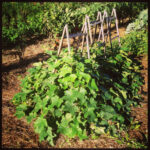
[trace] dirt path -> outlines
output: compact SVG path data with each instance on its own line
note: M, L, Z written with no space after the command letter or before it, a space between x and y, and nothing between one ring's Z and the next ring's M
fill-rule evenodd
M37 61L41 61L48 58L48 56L44 54L44 50L51 48L49 43L46 38L45 41L41 41L37 44L28 46L25 51L25 62L19 64L19 59L12 55L7 54L7 52L2 56L3 60L2 65L3 69L2 76L2 129L2 147L5 148L50 148L47 142L39 143L38 139L38 135L34 133L33 126L28 124L25 119L17 119L14 115L15 111L15 107L11 104L10 100L12 99L14 95L20 91L18 76L24 77L27 74L26 69L32 67L32 63ZM143 87L142 95L143 93L144 102L141 103L142 107L134 108L131 115L135 116L135 119L142 123L138 130L131 130L129 134L131 138L135 138L142 141L144 138L143 134L147 134L148 130L147 123L147 119L148 113L147 115L148 108L147 106L148 102L147 93L147 70L148 66L147 61L147 57L143 57L142 62L144 69L141 71L145 79L145 84ZM79 141L77 138L67 143L63 135L61 135L56 141L55 149L60 147L63 148L71 147L78 148L121 148L126 147L126 144L119 144L114 140L105 135L101 135L98 139L94 140L91 139L83 141ZM125 35L124 34L125 28L119 28L121 36Z

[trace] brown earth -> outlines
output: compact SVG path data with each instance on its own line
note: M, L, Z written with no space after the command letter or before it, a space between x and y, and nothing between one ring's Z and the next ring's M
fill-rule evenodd
M20 84L19 77L23 78L27 74L26 69L31 68L33 63L39 61L45 60L49 57L44 53L45 49L54 49L54 43L50 43L48 38L44 40L37 43L26 47L25 49L24 58L22 62L20 62L18 56L14 56L16 55L11 53L17 50L13 49L12 51L6 50L2 55L2 147L5 148L50 148L47 142L39 143L37 134L35 134L32 123L28 124L25 119L17 119L14 115L15 111L15 107L10 101L16 93L18 93L21 89L19 85ZM142 75L144 76L145 82L141 92L144 100L141 104L141 107L133 108L132 112L132 116L135 116L135 120L137 120L142 125L137 129L133 129L129 131L130 138L138 139L136 140L141 141L146 140L144 135L148 135L148 95L147 93L148 89L147 85L148 81L148 60L147 56L144 56L141 61L144 67L142 71ZM78 139L74 139L69 142L66 142L64 135L60 135L56 141L54 148L67 148L71 147L78 148L124 148L128 146L124 143L125 144L118 144L115 140L111 138L106 135L101 135L98 139L92 140L91 138L87 140L81 141ZM120 27L119 30L121 36L124 36L125 27ZM53 45L53 47L50 46Z

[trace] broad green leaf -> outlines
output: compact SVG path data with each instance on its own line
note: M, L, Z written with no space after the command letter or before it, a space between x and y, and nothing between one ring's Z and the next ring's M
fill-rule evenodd
M69 77L71 82L74 82L77 77L75 74L71 74Z
M130 75L130 73L123 71L122 73L123 77L128 77L126 76Z
M100 125L105 126L109 125L108 124L108 121L106 120L102 120L100 123Z
M65 118L68 122L72 121L73 119L73 117L71 113L66 113Z
M61 117L62 113L62 111L58 109L56 110L54 111L56 112L54 112L57 117Z
M94 90L98 91L98 88L96 84L95 79L92 79L91 84L91 86Z
M16 111L25 111L27 109L27 105L26 104L22 104L16 107Z
M90 98L90 103L91 107L97 108L97 103L94 98Z
M107 90L104 94L107 100L111 100L112 98L111 94L110 94Z
M118 115L117 118L120 122L121 124L124 123L124 117L120 115Z
M43 133L44 128L48 126L47 121L46 119L42 117L38 117L36 121L34 123L35 132L41 134L42 131Z
M72 68L66 65L67 66L63 66L59 71L59 77L63 77L67 74L70 73L68 74L72 73Z
M51 103L48 108L49 109L53 108L55 105L58 109L59 108L63 101L63 100L58 97L59 96L55 96L51 98Z
M72 115L76 114L74 113L78 111L78 107L72 104L68 101L66 101L64 109L64 111L70 112Z
M55 85L50 85L50 89L47 91L47 95L50 97L52 97L53 96L55 91L57 88L57 86Z
M77 79L74 83L74 87L77 88L75 87L79 87L80 83L79 79L78 81Z
M22 111L16 111L15 116L19 119L25 116L25 113Z
M28 94L34 91L30 90L27 89L23 88L22 88L22 93L23 91L25 96L27 96L25 94Z
M114 116L114 114L109 112L101 111L100 114L101 118L104 118L105 120L109 120L113 118Z
M102 109L107 112L113 113L117 113L116 112L112 106L106 105L102 105Z
M118 103L122 105L123 104L121 99L118 97L116 97L113 101L116 103Z
M71 102L72 104L76 99L77 101L78 96L77 98L79 92L78 91L74 89L69 89L71 90L66 90L65 92L65 96L63 96L63 99Z
M36 117L36 113L34 112L32 112L28 115L30 116L26 116L27 122L29 123Z
M94 112L95 108L93 107L89 107L91 108L87 108L84 114L84 116L86 119L87 117L89 121L92 122L95 120L96 116Z
M54 146L53 139L55 136L56 138L56 134L53 135L52 132L52 128L50 127L48 127L47 131L47 135L48 135L47 139L51 146Z
M42 129L39 135L39 140L40 142L44 140L45 140L46 136L47 138L47 133L46 129Z
M122 77L122 82L126 84L128 84L128 79L129 78L125 77L123 79Z
M119 61L122 61L122 58L120 54L117 54L115 58Z
M42 109L43 105L42 107L42 101L40 101L36 103L34 110L36 113L41 109Z
M90 75L83 72L79 72L78 77L79 75L81 79L81 77L84 78L87 83L89 83L89 82L91 78L91 76Z
M105 127L96 127L95 130L96 133L99 134L104 134L105 132Z

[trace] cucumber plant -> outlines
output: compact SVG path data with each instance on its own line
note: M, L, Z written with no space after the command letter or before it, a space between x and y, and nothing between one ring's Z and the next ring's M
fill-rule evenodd
M19 118L25 117L29 123L33 120L34 124L35 132L39 134L39 141L46 140L52 145L54 145L54 138L61 133L71 138L78 137L82 140L88 138L88 135L95 133L97 135L109 132L113 135L117 135L118 130L123 129L132 121L130 114L131 110L130 106L135 106L139 103L140 97L138 93L140 87L143 83L143 80L140 75L140 67L129 58L128 57L128 53L122 50L122 48L115 51L108 51L106 59L101 59L104 58L101 48L92 47L91 52L91 58L89 59L83 57L78 53L71 52L70 56L64 51L63 56L56 56L56 53L49 51L50 58L46 61L35 63L33 68L28 70L29 74L22 80L22 88L20 93L16 94L12 100L13 104L16 105L16 116Z

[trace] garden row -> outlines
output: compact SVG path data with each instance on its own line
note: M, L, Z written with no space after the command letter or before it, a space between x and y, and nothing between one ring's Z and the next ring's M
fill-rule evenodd
M2 33L3 47L8 46L8 44L16 44L16 42L24 44L28 37L35 35L47 35L52 38L61 35L63 28L66 23L70 26L70 32L75 29L76 30L80 30L84 20L85 14L89 16L91 20L96 20L97 12L99 11L103 12L105 9L110 15L112 8L116 8L119 22L123 19L129 18L130 19L134 19L141 10L147 8L147 3L143 3L137 2L138 3L126 2L119 3L115 2L92 3L79 2L73 3L75 2L65 3L56 3L41 2L43 3L33 2L28 3L26 2L2 2Z
M136 58L147 50L147 34L145 30L137 32L133 32L123 39L121 39L122 46L120 49L114 41L113 52L108 46L106 53L107 56L104 60L103 48L97 47L97 42L91 49L91 58L81 57L81 53L76 53L72 51L69 57L67 53L67 49L62 50L62 55L58 56L57 57L56 52L50 51L46 52L51 56L48 60L34 64L34 67L28 70L29 74L22 80L21 88L22 88L20 93L16 94L12 100L13 104L16 105L16 116L19 118L25 117L29 123L33 120L34 124L35 132L39 134L39 141L46 140L52 145L54 145L54 138L60 133L65 135L69 138L79 137L81 140L89 137L89 135L99 135L105 133L109 133L114 136L119 136L121 130L126 129L132 120L130 113L131 111L131 106L137 106L142 98L138 93L140 88L144 82L140 74L141 66Z

